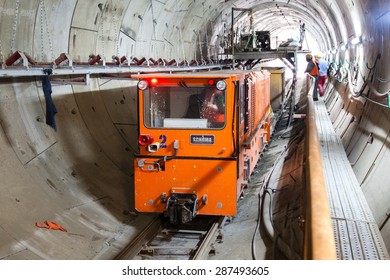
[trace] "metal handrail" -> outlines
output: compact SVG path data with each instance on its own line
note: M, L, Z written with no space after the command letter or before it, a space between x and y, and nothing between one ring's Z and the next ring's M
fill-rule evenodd
M52 76L72 76L91 74L89 75L112 74L132 74L145 73L168 72L173 72L196 71L217 69L218 70L222 69L225 65L223 64L214 64L210 65L188 66L164 66L160 65L156 66L112 66L90 65L77 65L70 67L60 67L52 68L52 66L44 67L35 66L29 67L15 67L2 69L0 64L0 79L3 78L41 76L48 75L43 71L46 69L52 69ZM112 76L113 80L116 76Z
M327 195L320 151L320 147L315 118L314 102L311 95L308 95L307 102L306 125L306 216L305 229L304 252L304 259L311 260L333 260L337 259L336 249Z

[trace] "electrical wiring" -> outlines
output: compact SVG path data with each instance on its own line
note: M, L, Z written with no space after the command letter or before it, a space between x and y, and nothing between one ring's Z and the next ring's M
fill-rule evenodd
M276 167L278 162L283 158L287 150L287 146L285 146L283 150L278 157L275 162L271 169L264 180L259 192L258 195L259 200L258 201L258 215L256 227L252 239L252 258L257 261L256 250L256 237L258 232L260 228L260 224L263 213L263 208L262 197L264 201L263 195L266 190L270 180L271 176L273 173Z
M256 227L252 237L252 258L257 261L256 248L256 237L259 231L262 220L267 233L270 237L272 239L274 248L273 252L275 253L276 247L278 244L285 248L288 248L292 259L301 259L300 255L292 250L289 246L281 237L281 234L277 230L273 223L272 214L272 201L273 195L277 190L268 188L269 183L273 173L281 160L287 157L286 153L288 152L293 144L297 145L301 141L304 134L302 129L298 134L291 139L287 146L285 146L275 161L271 169L265 178L258 194L258 215ZM269 220L264 219L264 207L267 194L269 197L268 210L269 216Z
M389 104L390 93L390 89L385 92L381 93L373 86L372 81L374 77L374 74L377 63L381 57L379 53L376 58L373 66L371 68L366 62L366 67L369 71L367 79L363 75L359 69L356 70L360 75L362 77L363 83L359 91L357 92L351 88L352 96L355 99L361 97L368 101L372 103L386 108L390 108L388 104L381 103L369 97L370 93L374 97L378 99L388 99ZM356 86L352 81L348 74L351 70L347 69L347 74L345 78L347 79L347 84L351 84ZM376 77L377 80L382 83L386 83L390 82L390 79L384 79L380 77ZM340 82L339 78L336 76L339 72L340 68L332 76ZM368 89L367 94L363 94L367 87Z

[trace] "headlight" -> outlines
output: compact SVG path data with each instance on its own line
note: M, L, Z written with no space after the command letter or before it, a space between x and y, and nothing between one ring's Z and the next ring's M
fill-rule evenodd
M217 82L216 87L217 89L222 91L226 89L226 82L221 80Z
M138 89L142 90L146 90L148 87L148 82L144 80L140 80L142 81L139 81L137 87L138 85Z

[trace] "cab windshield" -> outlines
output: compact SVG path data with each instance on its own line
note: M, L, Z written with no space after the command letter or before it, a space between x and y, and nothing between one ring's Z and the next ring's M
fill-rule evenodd
M225 125L225 91L221 91L213 87L190 87L151 87L143 92L144 108L144 122L146 127L151 128L167 128L190 129L222 129Z

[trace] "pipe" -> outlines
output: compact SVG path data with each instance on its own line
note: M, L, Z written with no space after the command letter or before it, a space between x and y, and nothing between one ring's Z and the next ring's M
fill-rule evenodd
M328 202L320 152L320 147L315 119L314 102L311 95L308 95L307 101L308 107L307 106L306 123L307 127L306 132L306 216L305 228L304 249L304 258L312 260L336 260L336 250L330 213L330 210Z

